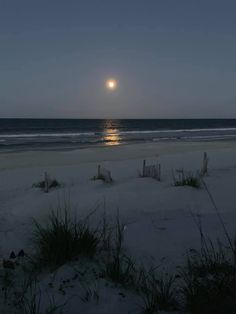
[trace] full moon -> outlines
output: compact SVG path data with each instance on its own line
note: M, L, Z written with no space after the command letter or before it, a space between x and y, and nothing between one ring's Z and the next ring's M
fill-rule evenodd
M107 89L111 90L115 90L117 87L117 81L114 79L110 79L106 81L106 85Z

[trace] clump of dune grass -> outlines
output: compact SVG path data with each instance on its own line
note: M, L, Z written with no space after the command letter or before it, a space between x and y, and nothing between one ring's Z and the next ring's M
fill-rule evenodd
M201 252L195 252L188 258L187 265L184 271L182 272L183 284L181 289L185 299L186 308L192 313L207 313L224 314L222 313L232 314L236 312L236 279L235 266L232 260L228 257L227 253L223 250L221 245L214 247L212 242L209 247L202 248Z
M201 221L199 218L196 222L201 238L201 249L198 251L192 249L187 260L187 264L181 274L183 282L181 284L181 290L184 297L184 302L187 309L190 313L217 314L231 314L236 313L236 239L233 239L229 234L213 196L202 177L202 183L210 199L223 230L228 245L223 245L221 241L218 240L214 242L206 238L203 231Z
M135 286L135 281L136 273L135 264L133 260L129 257L123 254L117 256L117 252L113 252L107 259L105 263L105 270L103 274L104 274L106 278L113 281L114 283L122 285L124 287L130 287Z
M1 313L5 314L10 313L33 314L62 314L61 308L62 309L64 305L56 305L53 299L47 298L42 298L41 290L38 278L38 275L32 267L28 259L18 260L17 266L13 269L8 269L4 268L0 269L0 290L2 291L2 295L0 295L0 301Z
M78 222L76 219L71 217L68 209L61 211L52 211L48 218L48 222L45 226L34 220L35 227L34 238L34 243L37 257L42 263L51 267L59 266L67 262L78 259L81 256L92 258L95 254L97 250L99 241L99 236L96 229L93 229L86 220Z
M144 314L154 314L160 311L174 311L178 309L178 304L176 298L176 289L174 288L175 278L174 276L167 273L165 274L158 274L154 269L150 269L143 277L141 288L141 295L143 302L142 309Z
M114 232L114 239L110 245L105 258L104 263L104 270L103 275L111 280L116 283L122 284L123 286L127 286L134 281L135 268L132 259L126 256L123 251L124 230L124 226L120 222L119 216L117 216L116 224Z
M102 235L106 234L105 239L105 255L103 259L103 265L102 276L110 280L116 284L118 284L126 288L130 288L137 291L138 274L138 270L134 261L131 257L126 254L123 246L124 242L124 234L125 226L120 222L119 213L118 213L115 225L112 230L113 231L108 233L110 230L106 224L104 224Z
M81 295L81 300L86 303L90 302L95 301L96 305L99 301L99 285L97 280L92 281L94 282L89 283L84 286L84 292L82 296Z
M54 179L50 181L49 184L48 188L50 189L52 188L56 188L61 187L61 183L60 183L55 179ZM44 180L33 184L33 187L43 189L41 190L45 190L46 186L45 180Z
M174 186L189 186L195 188L200 188L201 186L201 179L198 173L194 174L190 172L185 172L182 168L181 170L177 170L178 176L177 176L173 173Z
M175 298L175 292L173 288L174 282L174 276L166 274L164 275L157 273L153 267L147 270L143 266L138 266L135 260L126 254L123 246L124 238L124 225L120 224L119 216L117 216L114 237L112 244L104 261L104 265L103 276L126 289L130 289L137 293L141 297L143 306L141 306L144 313L153 314L160 310L174 310L177 306L177 302Z
M30 285L24 293L23 297L20 304L17 306L20 312L18 313L27 314L63 314L62 308L64 307L64 303L63 305L56 305L53 299L49 301L51 302L50 303L43 311L43 301L44 301L41 294L41 291L37 285L36 281L35 283L30 284Z
M42 297L41 291L36 282L32 282L27 288L26 290L18 291L17 290L17 295L22 293L21 297L15 305L14 307L15 309L17 308L19 312L16 313L29 314L61 314L63 313L62 309L65 305L56 305L53 299L51 301L50 299L50 304L44 309L43 303L44 299Z
M226 237L229 242L229 246L225 246L218 240L214 242L206 238L202 229L201 221L198 219L197 224L201 238L201 248L199 251L195 250L191 250L187 260L187 264L181 273L182 280L181 289L183 295L186 308L192 313L207 313L224 314L222 313L232 314L236 312L236 266L235 262L236 242L231 239L226 229L223 230L226 232Z
M11 269L7 269L3 268L0 272L0 281L1 289L3 297L4 304L7 304L9 297L9 296L14 285L14 274L12 270Z

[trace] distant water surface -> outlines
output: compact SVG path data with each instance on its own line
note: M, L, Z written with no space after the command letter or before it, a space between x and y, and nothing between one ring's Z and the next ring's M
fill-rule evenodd
M236 119L140 119L104 120L88 119L0 119L0 150L59 149L81 148L90 146L101 145L119 145L127 143L158 141L187 141L226 140L236 140Z

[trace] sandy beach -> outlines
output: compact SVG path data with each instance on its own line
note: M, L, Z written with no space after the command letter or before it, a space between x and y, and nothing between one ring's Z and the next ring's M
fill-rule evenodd
M12 251L16 252L22 249L30 253L30 242L33 229L32 218L43 223L52 209L66 200L77 217L82 218L95 210L92 219L93 223L97 223L105 212L111 221L116 216L118 211L122 222L125 226L124 241L125 248L134 259L147 265L156 265L166 271L175 272L179 265L185 261L188 249L198 249L200 245L200 238L196 220L200 218L205 235L214 239L219 238L226 241L222 227L208 194L204 188L196 189L189 187L173 187L173 170L183 168L187 171L194 172L201 169L203 154L206 150L209 157L209 174L204 179L218 207L229 233L234 237L236 218L235 206L236 200L235 188L236 178L236 142L184 142L152 143L94 148L69 151L32 151L17 153L0 154L0 230L1 234L0 243L0 259L6 259ZM119 299L110 301L109 297L105 297L104 301L96 309L96 313L121 313L122 305L125 310L132 309L131 313L138 313L136 308L130 300L124 304ZM140 177L143 159L149 164L159 162L161 166L161 181ZM39 189L31 187L33 183L43 180L45 170L53 178L57 179L63 186L45 193ZM114 182L108 184L100 180L94 181L90 179L96 174L98 164L110 170ZM75 309L77 304L74 300L68 303L69 313L78 313ZM86 305L83 313L95 313L93 305ZM119 311L113 312L118 303ZM109 296L114 294L109 292Z
M211 238L220 238L224 243L226 239L220 222L204 187L197 189L190 187L173 187L173 170L183 168L187 171L194 172L201 169L203 154L206 150L209 157L209 175L204 179L218 207L228 231L234 237L236 217L235 207L236 199L235 187L236 181L236 142L223 142L180 142L139 144L56 152L40 151L0 154L0 230L1 234L0 243L0 254L2 259L7 258L12 250L18 252L21 248L30 253L30 242L32 231L32 219L43 222L52 209L65 200L70 203L73 212L80 218L86 217L89 213L95 210L92 221L99 221L105 210L107 217L112 220L119 213L121 221L125 224L124 241L125 249L137 260L145 264L154 264L169 271L176 271L177 267L186 259L187 250L200 247L200 237L196 222L196 217L201 220L205 234ZM151 178L140 178L139 174L142 168L143 159L151 164L157 161L161 163L161 183ZM63 186L45 193L39 189L33 188L32 184L41 180L46 170L52 178L56 178ZM113 180L112 184L107 184L100 180L94 181L90 179L96 174L98 164L110 170ZM112 303L112 307L116 307L118 300ZM70 313L77 313L71 309Z

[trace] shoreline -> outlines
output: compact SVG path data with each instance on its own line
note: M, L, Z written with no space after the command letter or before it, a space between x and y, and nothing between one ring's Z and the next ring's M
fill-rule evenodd
M173 144L190 144L194 143L198 144L209 143L236 143L236 136L231 138L218 138L192 139L185 140L181 139L169 139L161 140L163 139L153 140L145 140L140 141L136 140L129 142L121 142L117 144L107 143L107 144L79 145L70 145L72 144L64 145L60 145L58 146L50 144L48 145L43 145L36 147L28 145L21 148L12 147L10 148L5 147L0 149L0 156L6 154L14 154L32 152L68 152L92 149L103 149L110 148L127 146L144 145L148 145L152 144L154 145L158 144L162 145Z

